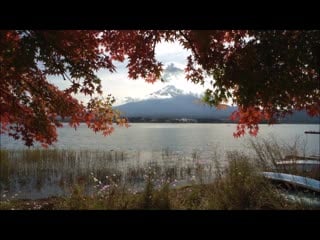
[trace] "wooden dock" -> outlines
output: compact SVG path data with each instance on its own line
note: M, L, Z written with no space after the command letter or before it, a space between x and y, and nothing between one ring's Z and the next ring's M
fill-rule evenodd
M320 134L320 131L306 131L303 133L308 134Z

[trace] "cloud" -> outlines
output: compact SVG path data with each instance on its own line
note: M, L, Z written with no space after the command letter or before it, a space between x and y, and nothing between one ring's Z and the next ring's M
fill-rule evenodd
M165 70L167 73L175 74L183 72L183 70L177 67L176 67L174 63L170 63L172 64L169 64Z
M174 63L170 63L164 70L162 78L165 82L167 82L171 81L176 78L181 77L183 76L184 72L185 71L175 65Z

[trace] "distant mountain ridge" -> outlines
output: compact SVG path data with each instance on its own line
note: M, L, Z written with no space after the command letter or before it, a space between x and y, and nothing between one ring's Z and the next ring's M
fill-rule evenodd
M219 110L216 108L201 103L199 96L191 93L186 93L182 90L178 89L174 85L169 85L140 99L127 98L128 102L124 104L114 107L121 111L127 118L148 118L152 119L159 118L173 119L177 118L200 119L213 119L225 122L230 122L230 115L238 108L234 106L228 106L224 109ZM304 111L300 111L279 121L281 123L320 123L319 118L312 118Z
M137 117L160 118L203 118L208 119L217 118L228 119L230 115L237 107L230 107L230 106L223 110L217 110L216 108L212 108L204 104L202 104L199 98L196 94L189 93L185 93L183 90L179 89L172 85L169 85L155 92L148 95L141 100L133 99L133 101L128 102L122 105L115 107L122 112L128 117Z

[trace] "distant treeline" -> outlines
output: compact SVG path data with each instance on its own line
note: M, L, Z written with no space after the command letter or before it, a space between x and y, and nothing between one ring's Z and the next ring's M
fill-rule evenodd
M132 118L128 118L129 122L136 123L144 123L142 122L151 123L229 123L233 122L231 120L213 119L199 118L195 119L185 118L174 118L176 119L168 118L156 118L138 117L130 117Z
M129 122L134 123L236 123L229 119L205 118L161 118L139 117L128 117ZM320 124L319 118L315 118L301 119L292 118L290 119L282 119L276 122L276 124ZM69 122L70 119L67 118L63 119L59 118L57 119L63 122ZM261 122L263 124L267 124L266 120Z

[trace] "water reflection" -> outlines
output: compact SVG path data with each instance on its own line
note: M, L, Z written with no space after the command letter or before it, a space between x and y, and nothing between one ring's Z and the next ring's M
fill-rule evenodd
M116 181L128 184L130 188L138 190L143 188L145 177L150 171L160 179L164 178L174 180L179 184L184 184L194 176L200 176L199 171L201 168L201 177L207 181L210 181L213 175L213 157L217 157L216 153L210 158L205 157L204 159L199 152L193 152L191 156L185 156L178 152L173 151L167 148L162 151L156 152L137 151L125 152L116 151L60 150L29 150L1 151L0 191L1 197L4 193L8 197L18 194L17 198L28 199L44 198L52 196L65 196L71 193L71 187L77 184L81 184L89 192L94 184L92 176L98 179L104 179L108 176L117 176Z
M304 136L304 130L318 130L319 125L288 124L275 125L271 127L265 125L261 125L258 139L249 136L239 139L232 138L232 133L235 129L235 125L225 124L134 124L128 129L118 128L112 136L106 138L94 133L81 124L77 131L70 128L59 129L59 138L57 144L48 150L44 151L34 148L28 150L21 142L17 142L1 134L0 141L1 145L0 172L0 197L10 197L18 194L17 198L43 198L51 196L60 196L70 194L70 187L76 184L82 184L89 193L93 185L92 174L99 179L103 179L114 174L122 181L134 188L138 189L142 187L144 180L143 176L147 174L150 168L161 178L167 177L177 180L177 185L186 183L195 177L197 181L209 181L214 177L215 161L220 163L223 167L225 163L225 156L228 151L238 150L250 155L254 155L254 150L248 146L248 139L257 140L273 134L279 142L289 145L294 145L297 135L304 144L296 144L305 155L319 155L319 136Z

